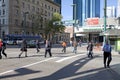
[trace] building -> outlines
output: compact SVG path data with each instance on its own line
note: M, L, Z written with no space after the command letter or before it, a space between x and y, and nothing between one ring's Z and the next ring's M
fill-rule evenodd
M51 19L54 12L56 12L60 13L61 6L53 1L49 0L0 0L0 35L5 34L22 34L24 33L29 35L33 34L33 29L35 24L35 20L36 18L34 17L39 17L39 19L41 19L39 23L40 23L38 27L39 27L39 30L37 34L39 34L43 35L45 26L45 23L46 21Z
M117 11L117 17L120 17L120 0L118 0Z
M108 6L106 10L107 14L106 13L107 17L116 17L116 10L115 6L109 6L109 8Z
M99 42L103 42L103 35L99 35L104 31L104 18L87 18L85 24L85 26L80 28L79 29L75 28L75 33L78 34L84 34L85 36L80 37L82 41L86 41L84 42L88 41ZM106 22L107 20L106 28L107 30L111 30L118 29L119 28L118 24L118 20L115 18L107 18Z
M82 26L84 23L85 19L95 17L100 17L100 1L102 0L73 0L73 4L76 4L76 14L74 14L74 13L73 11L73 15L77 15L76 16L76 20L77 18L80 22L80 26ZM73 10L74 11L74 7ZM74 17L73 18L74 20Z

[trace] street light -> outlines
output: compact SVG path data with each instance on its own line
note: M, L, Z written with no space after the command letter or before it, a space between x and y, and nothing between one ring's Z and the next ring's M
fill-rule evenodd
M107 0L104 0L104 34L106 31L106 10L107 4ZM104 35L104 43L102 44L105 44L106 40L106 35Z
M23 17L24 15L24 20L23 29L25 35L26 33L26 15L30 13L28 12L24 12Z
M75 34L75 29L74 29L76 25L76 4L74 4L70 5L73 6L73 19L75 22L73 25L73 40L76 41Z

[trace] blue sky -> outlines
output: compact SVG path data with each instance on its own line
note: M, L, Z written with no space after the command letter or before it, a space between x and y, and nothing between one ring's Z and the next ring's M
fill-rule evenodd
M63 20L72 20L73 13L72 10L72 6L71 5L73 4L73 0L62 0L62 12ZM117 6L117 0L107 0L107 6ZM103 16L103 10L104 4L104 0L100 0L101 2L101 16Z

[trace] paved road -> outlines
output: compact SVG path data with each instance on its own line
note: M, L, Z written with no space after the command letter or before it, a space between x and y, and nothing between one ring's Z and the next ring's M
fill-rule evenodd
M22 58L18 58L19 52L20 54L20 49L18 48L8 48L6 51L7 55L8 53L8 59L4 58L1 60L0 61L0 80L120 80L120 61L120 55L113 55L113 59L111 64L111 68L104 68L103 65L103 57L101 53L103 52L99 51L97 50L99 49L94 49L94 58L92 59L87 58L86 53L86 48L84 47L78 47L78 51L77 54L72 53L72 48L67 48L67 52L66 53L62 53L61 50L61 48L55 47L52 49L52 53L53 57L50 58L48 54L47 58L44 58L44 48L41 49L40 53L36 53L36 49L32 48L29 48L28 51L28 57L24 57L24 53L22 56Z

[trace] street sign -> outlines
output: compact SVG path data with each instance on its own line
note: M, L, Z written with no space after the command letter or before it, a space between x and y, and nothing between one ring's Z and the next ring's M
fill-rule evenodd
M79 24L79 20L67 20L63 21L57 21L53 22L53 25L62 25L75 24Z
M63 24L74 24L74 23L78 24L79 22L79 20L66 20L61 22L63 22Z

